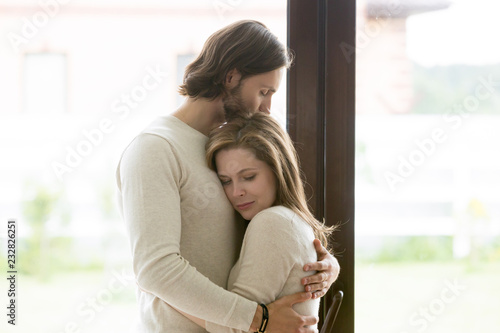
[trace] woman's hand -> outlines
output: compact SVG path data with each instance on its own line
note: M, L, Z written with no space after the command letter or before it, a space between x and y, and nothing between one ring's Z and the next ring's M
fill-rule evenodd
M317 253L318 261L314 263L309 263L304 266L304 271L317 271L317 273L302 279L302 283L305 287L305 291L312 292L312 298L319 298L326 294L326 293L338 277L340 270L339 264L336 258L332 255L323 247L318 239L314 239L314 245Z

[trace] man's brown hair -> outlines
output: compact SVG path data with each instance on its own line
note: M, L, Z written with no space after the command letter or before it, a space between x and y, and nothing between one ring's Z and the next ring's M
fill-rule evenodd
M265 25L259 22L250 20L236 22L212 34L205 43L198 57L186 67L183 83L179 88L179 93L185 97L215 99L225 92L224 81L229 71L236 69L241 75L241 80L250 76L268 72L284 67L288 68L291 63L291 54L287 49Z

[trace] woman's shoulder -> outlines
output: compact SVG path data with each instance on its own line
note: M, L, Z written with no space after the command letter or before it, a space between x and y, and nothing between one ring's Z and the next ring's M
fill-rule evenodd
M276 205L278 206L273 206L263 210L256 214L252 220L252 221L269 221L270 219L280 221L293 221L295 214L291 209L281 205Z
M302 232L306 229L310 229L310 226L296 213L291 209L287 207L280 205L276 205L263 210L254 216L249 226L260 229L264 228L269 230L270 229L275 229L285 227L290 227L288 229Z
M292 209L282 206L274 206L265 209L256 214L253 218L249 226L253 226L253 228L266 229L270 229L279 228L292 225L294 221L296 215Z
M275 247L282 246L291 247L290 251L290 255L298 255L303 252L312 248L314 251L313 244L314 234L312 228L297 214L292 209L282 206L274 206L261 211L255 215L248 226L246 236L250 238L257 237L261 241L267 241Z

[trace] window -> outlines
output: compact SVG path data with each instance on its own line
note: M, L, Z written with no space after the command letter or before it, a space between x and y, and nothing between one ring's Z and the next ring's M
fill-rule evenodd
M182 99L178 97L177 88L185 67L200 50L211 33L237 20L254 19L263 22L285 43L287 30L286 1L241 1L227 0L205 1L129 1L125 3L110 0L82 2L75 6L56 1L32 2L24 7L12 2L0 5L1 31L20 42L14 47L9 42L2 50L2 65L10 70L0 77L0 87L9 87L9 99L0 99L0 137L5 144L1 145L0 185L7 190L0 193L0 212L17 219L19 228L18 240L21 280L18 318L22 321L18 332L51 331L61 332L78 331L101 332L130 331L138 316L129 246L124 224L115 203L116 180L115 173L118 161L125 147L154 119L173 112ZM280 120L284 120L287 78L283 78L278 96L273 97L273 107ZM4 244L5 236L4 229L0 231L0 245ZM7 263L3 246L0 261ZM61 54L51 50L65 50ZM52 306L45 306L49 298Z
M28 53L24 55L23 90L23 112L28 114L39 115L59 115L67 112L67 96L68 92L67 71L67 59L65 54L57 53Z
M361 332L455 332L492 331L500 325L497 315L484 309L499 309L500 290L494 286L498 278L500 245L500 223L498 191L500 184L497 175L500 165L494 146L499 140L496 129L499 123L500 96L496 82L500 79L498 49L488 41L497 24L491 14L498 11L497 4L463 1L393 2L357 0L356 93L356 331Z

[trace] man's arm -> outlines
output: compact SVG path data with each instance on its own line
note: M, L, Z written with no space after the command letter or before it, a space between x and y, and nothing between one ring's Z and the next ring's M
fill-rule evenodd
M314 243L318 257L318 261L314 263L309 263L304 266L304 271L317 271L317 273L311 276L302 279L302 283L304 286L305 291L313 293L313 298L318 298L324 296L338 277L340 271L340 267L337 259L324 248L319 240L315 238Z
M143 134L134 140L123 155L117 175L122 202L123 214L131 245L133 257L133 266L138 286L143 290L155 296L169 304L204 319L245 330L249 328L258 306L257 303L227 291L213 283L193 267L181 255L180 249L181 231L181 215L179 185L182 171L177 161L173 158L174 154L173 149L167 141L155 135ZM209 297L198 297L203 294Z
M269 312L269 321L265 332L275 333L284 332L292 332L311 333L315 332L315 329L308 327L317 324L318 318L314 316L303 316L294 311L292 307L295 304L304 302L312 298L311 293L298 293L290 295L284 296L274 302L267 305ZM257 332L262 322L262 310L259 305L258 313L257 311L251 327L251 332Z
M311 293L305 293L301 292L283 297L267 305L269 312L269 321L265 332L275 333L282 332L290 332L298 330L303 333L312 333L314 330L305 326L311 326L317 324L317 318L310 316L303 316L299 315L293 310L292 305L306 301L312 297ZM257 332L261 325L263 314L262 309L259 305L251 325L249 331L253 332ZM206 321L176 309L180 313L201 327L206 329ZM227 328L226 330L233 332L231 333L242 332L236 330Z

